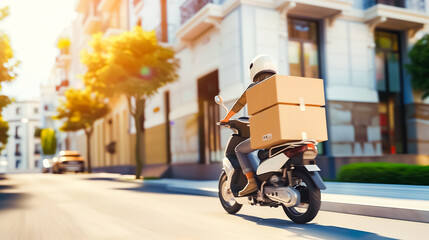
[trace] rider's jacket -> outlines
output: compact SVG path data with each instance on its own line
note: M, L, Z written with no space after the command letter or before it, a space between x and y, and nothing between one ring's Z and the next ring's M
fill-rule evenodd
M231 110L232 111L236 113L240 111L247 103L246 94L247 90L251 88L259 83L264 80L276 74L269 72L265 72L267 73L264 73L256 75L254 79L255 81L250 84L242 94L239 99L235 102Z

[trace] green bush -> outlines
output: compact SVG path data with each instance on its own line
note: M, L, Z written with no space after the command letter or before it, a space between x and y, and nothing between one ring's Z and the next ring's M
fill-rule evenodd
M343 166L338 173L338 180L342 182L376 183L397 184L424 185L429 185L429 166L425 166L404 164L393 163L377 162L371 163L355 163Z

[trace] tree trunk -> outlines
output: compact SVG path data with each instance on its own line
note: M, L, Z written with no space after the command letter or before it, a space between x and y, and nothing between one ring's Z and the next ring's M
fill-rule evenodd
M85 131L87 147L87 171L88 173L92 173L91 156L91 141L92 129L88 131L86 129Z
M141 177L141 172L144 166L145 160L145 155L144 157L145 151L145 143L144 126L145 114L144 116L145 103L145 99L140 99L139 101L137 96L136 100L136 104L135 115L133 115L135 121L136 133L135 157L136 161L136 174L135 172L136 179L140 179ZM142 121L139 120L142 119Z

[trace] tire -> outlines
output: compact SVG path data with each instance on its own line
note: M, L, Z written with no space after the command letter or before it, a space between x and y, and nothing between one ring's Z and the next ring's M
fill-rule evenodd
M227 184L227 176L226 174L223 170L222 172L219 179L219 183L218 190L219 188L218 196L220 200L222 206L225 210L227 212L230 214L234 214L238 212L242 207L243 206L242 204L238 204L234 199L228 201L225 197L226 196L232 196L233 199L233 196L231 190L225 189Z
M294 222L300 224L304 224L314 219L318 212L320 208L321 202L321 198L320 189L316 187L316 186L312 180L306 172L297 170L292 173L294 178L301 179L302 183L298 185L294 186L301 194L301 206L308 206L303 212L300 208L294 207L285 207L283 204L283 209L287 216Z

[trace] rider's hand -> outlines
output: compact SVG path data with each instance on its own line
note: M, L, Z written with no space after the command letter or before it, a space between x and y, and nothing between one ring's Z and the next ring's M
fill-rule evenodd
M232 111L228 112L227 116L222 120L219 122L224 123L228 123L230 118L235 114L235 112L231 110Z

